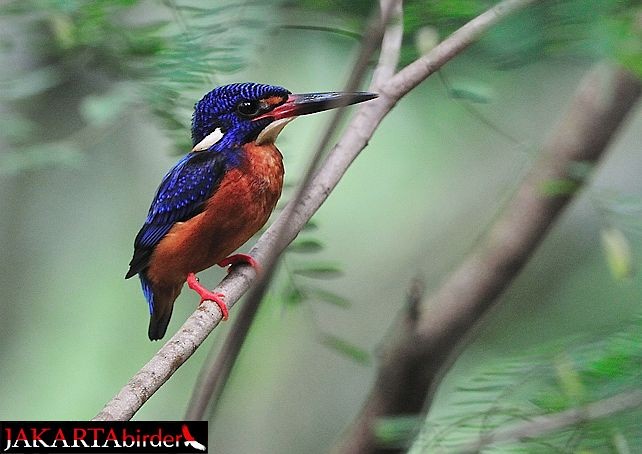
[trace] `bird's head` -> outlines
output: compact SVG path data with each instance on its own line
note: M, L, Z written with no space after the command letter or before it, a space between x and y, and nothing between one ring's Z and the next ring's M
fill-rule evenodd
M343 93L339 92L321 93L293 94L283 87L253 83L236 83L215 88L196 103L192 121L192 131L193 151L201 151L223 147L237 146L254 140L259 144L272 143L287 123L299 116L366 101L375 98L376 94L363 92Z

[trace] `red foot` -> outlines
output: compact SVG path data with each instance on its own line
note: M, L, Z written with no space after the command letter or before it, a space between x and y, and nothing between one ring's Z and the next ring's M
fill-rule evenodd
M239 263L247 264L254 268L258 272L260 272L261 268L260 264L251 256L246 254L234 254L220 261L218 265L222 267L226 267L232 265L241 264Z
M216 293L209 290L200 284L199 280L194 273L190 273L187 277L187 283L190 288L198 293L201 298L200 305L205 301L212 301L216 303L220 309L222 313L223 320L227 320L229 312L225 302L223 300L224 294L220 293Z

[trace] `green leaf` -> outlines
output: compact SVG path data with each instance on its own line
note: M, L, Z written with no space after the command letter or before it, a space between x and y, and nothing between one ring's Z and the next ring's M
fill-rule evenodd
M421 421L421 416L400 416L396 417L379 418L375 423L374 432L378 441L387 446L395 445L396 446L407 446L407 443L412 440L419 430Z
M53 14L48 18L51 32L58 46L65 50L73 48L77 44L74 29L74 25L70 16L65 14Z
M591 375L610 378L616 378L620 376L625 372L629 372L635 365L630 355L620 353L611 356L607 356L603 358L599 358L589 365Z
M559 384L565 395L572 401L578 403L583 402L587 393L576 365L566 353L558 356L555 362L555 370Z
M332 304L339 307L348 308L351 304L349 300L341 296L329 291L318 288L308 288L304 291L309 298Z
M364 350L352 344L345 340L330 334L324 333L321 340L322 344L349 358L358 363L365 365L369 365L371 362L370 355Z
M601 231L601 240L602 246L609 268L614 279L620 281L628 279L633 276L633 262L631 248L628 240L621 230L611 226L611 228L606 228Z
M318 230L318 224L316 224L316 222L312 220L309 220L305 225L302 230L303 231L311 231Z
M532 399L532 402L539 407L549 412L556 412L565 410L569 408L569 401L568 397L557 390L550 390L545 393Z
M299 275L312 278L323 279L332 279L340 277L343 273L336 265L328 264L314 264L312 265L305 265L299 268L293 269L292 273Z
M540 187L540 191L543 195L551 197L557 196L570 195L574 193L579 188L579 184L577 181L570 179L560 179L556 180L549 180L542 183Z
M486 86L484 86L477 82L456 82L452 83L448 93L453 99L459 99L476 103L489 103L492 98L491 90Z
M321 242L315 239L302 239L300 240L296 240L288 247L287 252L302 253L313 253L318 252L322 250L324 246Z
M284 291L284 302L286 306L297 306L305 299L305 295L297 288L291 285Z
M435 47L439 42L439 31L436 27L428 26L424 26L419 28L415 34L415 46L419 55L425 55Z

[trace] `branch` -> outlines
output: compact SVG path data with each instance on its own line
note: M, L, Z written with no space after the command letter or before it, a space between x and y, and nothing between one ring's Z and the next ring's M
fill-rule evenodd
M250 253L262 264L271 252L280 253L298 234L312 216L324 202L357 156L366 145L383 118L412 87L397 90L389 81L381 89L382 97L361 106L347 127L346 132L330 153L302 194L299 203L287 205L267 231L261 236ZM93 420L128 420L173 374L195 351L221 320L221 313L216 304L206 301L192 314L178 331L106 405ZM417 84L442 66L473 42L483 32L508 14L537 0L505 0L477 18L448 38L419 60L419 68L414 69L415 62L399 73L391 81L396 79L406 87L411 83ZM228 307L232 308L239 299L249 288L255 277L254 272L246 267L240 267L228 274L214 291L225 294Z
M518 274L544 238L546 233L575 193L547 195L544 190L545 184L557 181L575 181L578 190L583 182L573 180L571 169L575 162L596 162L603 154L607 145L640 95L641 81L621 69L598 66L583 79L567 112L544 147L541 158L518 190L504 213L488 234L484 245L465 260L424 303L421 317L413 324L403 323L390 338L397 340L384 352L375 383L360 413L338 451L352 454L377 452L378 446L372 429L379 417L418 413L438 383L445 364L455 357L462 340Z
M380 7L382 11L389 11L390 18L381 42L381 48L378 62L373 73L371 89L376 90L395 74L397 67L403 39L403 6L401 0L380 0Z
M189 402L185 418L187 420L199 420L204 419L207 407L216 408L259 308L261 302L272 278L280 255L289 242L285 243L281 249L279 245L283 243L284 232L281 230L276 233L275 246L262 265L263 271L260 281L250 290L245 302L234 320L233 325L214 361L204 364ZM350 92L357 89L365 75L370 58L379 46L392 7L398 0L384 0L381 5L381 17L372 18L363 40L360 53L355 63L349 80L343 91ZM295 206L299 203L329 143L330 139L338 127L345 109L338 109L334 115L313 154L305 173L290 204ZM283 225L289 224L290 220L286 218Z
M391 98L399 99L432 74L437 71L445 64L464 50L490 28L506 17L530 4L537 2L539 0L504 0L467 23L452 34L429 52L404 68L390 79L381 87L381 91Z
M482 448L492 445L502 444L539 437L585 423L612 416L616 414L642 407L642 390L639 389L622 393L579 407L552 414L542 415L533 417L526 421L495 429L487 433L481 435L477 441L467 444L458 446L448 451L460 454L480 452Z

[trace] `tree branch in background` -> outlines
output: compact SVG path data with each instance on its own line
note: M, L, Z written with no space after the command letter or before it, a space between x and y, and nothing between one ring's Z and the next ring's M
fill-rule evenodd
M526 421L498 428L480 435L478 441L452 448L451 452L459 454L476 453L485 447L514 442L525 439L531 439L539 437L585 423L591 422L642 407L642 390L638 389L631 391L623 392L610 397L575 408L556 413L542 415L530 418Z
M362 105L347 127L345 133L329 154L308 185L297 204L289 203L270 227L259 239L250 252L262 264L273 249L278 254L294 239L312 216L324 202L352 162L363 149L381 121L403 95L470 45L486 30L511 13L537 0L504 0L460 29L419 60L401 71L381 87L381 95L378 99ZM93 420L129 420L140 408L196 350L221 320L221 313L216 304L205 301L187 320L171 339L132 378L105 406ZM253 271L247 267L239 267L228 274L214 291L225 294L228 307L232 308L239 299L249 288L255 276ZM395 80L403 86L394 87Z
M373 430L378 419L384 416L415 414L420 411L439 381L446 363L453 360L461 341L515 278L544 238L547 231L576 193L547 194L544 187L552 182L573 182L578 190L584 182L572 180L572 166L578 162L595 163L603 154L607 145L639 97L641 89L641 81L623 70L599 65L582 80L568 110L543 148L541 158L520 187L502 216L489 232L484 245L465 260L424 303L419 320L402 323L390 338L395 340L383 355L375 383L359 415L337 451L343 453L370 453L384 451L377 444Z
M383 11L389 11L389 19L383 36L381 42L381 47L378 61L373 73L370 90L377 92L380 86L395 74L399 60L403 37L403 5L401 0L380 0L380 9Z

